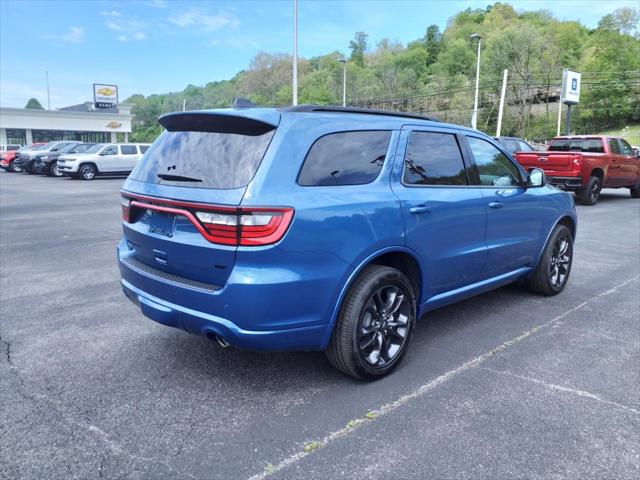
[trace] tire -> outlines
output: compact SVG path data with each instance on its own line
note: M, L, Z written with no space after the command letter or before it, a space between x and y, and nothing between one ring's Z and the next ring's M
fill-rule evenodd
M79 170L78 169L79 176L82 180L86 180L89 181L94 179L97 174L97 170L95 166L91 164L86 164L81 166Z
M54 161L49 167L47 173L48 176L57 177L61 177L65 175L59 170L57 165L57 161Z
M21 172L22 170L21 168L16 166L15 163L15 161L11 161L8 168L8 171L15 173Z
M533 292L548 296L553 296L559 294L567 284L571 270L573 255L573 238L569 229L563 225L557 225L553 231L538 263L531 277L525 280L525 286Z
M640 198L640 179L636 184L636 186L631 188L630 187L630 192L631 198Z
M598 177L591 176L589 181L586 186L576 191L577 196L579 200L583 205L587 205L591 206L596 204L599 198L602 187L602 183Z
M367 380L375 380L392 372L401 361L407 350L415 328L416 312L416 302L414 290L406 276L394 268L377 265L371 265L363 270L349 289L344 299L328 346L325 353L331 364L344 373L358 379Z

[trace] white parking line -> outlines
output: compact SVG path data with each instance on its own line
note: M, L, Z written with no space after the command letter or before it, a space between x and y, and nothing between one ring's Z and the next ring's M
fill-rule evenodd
M346 427L328 434L319 440L306 441L301 450L293 454L274 465L269 465L261 472L252 476L248 480L262 480L275 473L298 462L315 451L324 447L333 441L347 435L356 429L380 416L385 415L399 408L411 400L422 396L459 374L481 364L488 359L529 337L544 328L551 326L564 318L588 305L596 299L613 293L630 283L640 279L640 274L608 290L603 292L555 317L551 320L536 326L531 329L468 361L454 369L450 370L431 381L421 386L412 392L402 396L392 402L383 405L377 409L369 412L366 416L350 421Z

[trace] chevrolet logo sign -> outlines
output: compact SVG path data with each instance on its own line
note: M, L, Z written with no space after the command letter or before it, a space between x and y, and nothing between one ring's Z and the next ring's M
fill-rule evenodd
M108 123L107 122L106 127L111 128L113 129L118 128L122 126L122 123L116 122L117 121L112 121Z
M115 94L116 93L114 89L104 87L97 90L96 91L98 94L106 96L111 96Z

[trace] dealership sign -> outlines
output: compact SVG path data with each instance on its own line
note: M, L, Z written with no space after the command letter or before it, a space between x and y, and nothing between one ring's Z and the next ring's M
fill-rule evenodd
M95 108L109 108L115 106L118 102L118 91L116 85L93 84L94 94L94 102Z
M579 103L580 90L581 74L567 69L563 70L563 80L561 101L567 104L575 104Z

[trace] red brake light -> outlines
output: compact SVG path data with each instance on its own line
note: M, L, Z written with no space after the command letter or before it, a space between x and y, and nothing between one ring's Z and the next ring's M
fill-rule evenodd
M290 224L294 214L294 209L289 207L232 207L168 200L123 193L123 219L126 223L132 220L131 210L137 208L164 212L183 216L190 220L199 231L209 242L218 244L238 246L256 246L269 245L277 242L282 239Z

